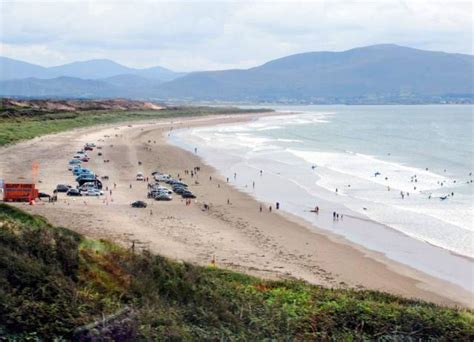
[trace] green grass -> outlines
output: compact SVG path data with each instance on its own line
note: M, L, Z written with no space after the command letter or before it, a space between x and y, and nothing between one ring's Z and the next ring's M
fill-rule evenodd
M268 281L225 270L176 262L147 252L135 254L110 242L92 240L66 229L53 227L40 217L29 215L16 208L0 204L0 336L11 340L73 338L75 329L117 312L126 307L131 311L88 333L88 337L99 335L106 340L234 340L249 341L272 340L319 340L352 341L356 340L407 341L433 340L450 341L472 341L474 337L474 318L470 310L447 308L420 301L409 300L380 292L322 288L299 281Z
M242 109L230 107L178 107L155 111L150 110L130 111L88 111L66 112L52 112L30 111L26 109L18 110L0 106L0 146L17 142L23 140L34 138L42 135L61 132L75 128L86 127L101 124L107 124L128 121L148 120L162 118L184 117L208 115L248 113L255 112L260 112L263 110L247 109Z

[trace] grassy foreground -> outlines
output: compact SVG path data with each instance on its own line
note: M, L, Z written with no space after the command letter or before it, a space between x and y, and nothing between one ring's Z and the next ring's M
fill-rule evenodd
M251 109L241 109L233 107L175 107L158 110L95 110L66 112L56 111L42 111L32 110L28 108L14 108L0 105L0 146L17 142L23 140L34 138L42 135L60 132L75 128L86 127L101 124L105 124L128 121L149 120L163 118L184 117L210 115L260 112L263 110Z
M332 289L309 285L298 281L268 281L220 269L201 267L173 261L147 253L134 254L109 242L92 240L66 229L51 226L41 217L33 216L13 207L0 204L0 339L36 339L51 340L55 338L86 340L99 336L106 340L264 340L327 340L346 341L372 339L387 341L414 341L425 340L470 341L474 339L474 315L467 310L445 308L424 302L408 300L379 292Z

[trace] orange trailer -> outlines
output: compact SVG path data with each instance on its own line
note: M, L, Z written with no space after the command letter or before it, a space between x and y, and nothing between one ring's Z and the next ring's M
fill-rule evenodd
M9 183L5 183L3 189L4 187L4 202L30 202L38 198L39 193L37 189L35 188L35 184L29 184Z

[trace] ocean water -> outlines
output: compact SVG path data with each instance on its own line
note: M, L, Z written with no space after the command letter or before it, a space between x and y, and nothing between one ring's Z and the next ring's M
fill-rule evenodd
M434 105L430 106L318 106L274 107L284 115L261 118L252 122L205 127L177 131L169 138L172 142L193 151L196 146L200 155L236 187L271 205L279 201L282 209L299 216L318 227L342 236L353 242L382 253L395 260L404 263L473 291L474 225L474 186L472 172L474 168L474 106ZM345 216L342 220L334 221L332 216L335 211ZM319 216L310 212L317 204L320 208Z

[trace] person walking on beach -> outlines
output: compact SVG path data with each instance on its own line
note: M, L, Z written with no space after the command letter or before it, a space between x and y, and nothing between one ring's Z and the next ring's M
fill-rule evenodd
M253 180L252 184L254 190L255 188L255 182Z
M260 170L260 176L264 175L263 174L263 170Z
M278 211L280 207L280 203L278 202L276 202L276 208Z
M336 213L334 210L333 215L333 221L335 221L336 217Z
M272 212L272 206L270 204L269 208L269 212Z
M316 214L319 214L319 206L315 206L315 209L314 210Z
M234 179L236 179L237 174L235 172L234 175Z
M261 204L260 205L259 210L261 213L263 209Z

